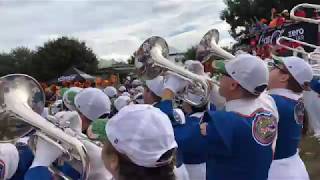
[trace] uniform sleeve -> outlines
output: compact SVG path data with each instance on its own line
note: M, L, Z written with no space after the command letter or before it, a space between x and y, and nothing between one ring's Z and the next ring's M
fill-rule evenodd
M180 124L181 120L180 121L179 116L175 116L174 110L173 108L173 104L172 100L162 100L164 101L160 101L159 106L158 106L160 110L168 116L171 121L172 125L175 126L179 124Z
M186 118L186 123L182 125L178 125L174 127L175 138L178 144L178 146L183 152L188 153L201 152L206 151L207 147L207 142L204 136L201 135L200 128L200 123L199 125L200 120L196 117L192 117L188 116Z
M11 178L10 180L19 180L23 179L23 178L25 174L28 170L32 163L34 157L32 152L31 150L26 144L22 143L17 143L16 146L18 150L19 154L19 160L18 167L15 173Z
M208 148L209 152L212 152L216 154L226 155L230 155L232 153L233 125L234 127L232 117L224 112L218 112L214 113L210 112L205 114L204 118L207 123L208 123L207 130L207 136L205 136L208 144Z
M24 177L24 180L51 180L53 179L53 175L52 174L49 170L48 167L38 166L36 167L30 168L26 173Z

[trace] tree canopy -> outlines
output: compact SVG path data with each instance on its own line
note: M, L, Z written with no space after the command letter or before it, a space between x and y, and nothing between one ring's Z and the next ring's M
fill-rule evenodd
M62 73L69 68L73 66L87 73L96 73L98 66L98 61L96 56L91 49L87 47L85 43L80 41L76 39L65 37L61 37L54 40L50 40L46 42L41 46L34 51L31 50L26 47L18 47L12 50L8 53L0 53L0 76L13 73L21 73L30 75L41 81L47 81L57 76Z
M32 64L34 70L32 75L39 79L44 81L49 80L62 73L70 67L73 66L87 73L94 73L97 69L98 61L96 56L91 49L86 46L85 42L82 42L76 39L66 37L62 37L55 40L50 40L40 47L38 47L36 52L32 60Z

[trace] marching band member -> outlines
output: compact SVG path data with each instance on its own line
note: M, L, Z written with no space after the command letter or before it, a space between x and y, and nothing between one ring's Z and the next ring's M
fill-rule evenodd
M144 104L143 93L144 92L136 94L133 98L133 102L136 104Z
M116 180L175 180L175 175L173 170L174 164L174 156L177 145L169 118L157 108L150 105L142 105L130 105L123 108L112 118L107 122L105 129L106 138L102 153L102 158L106 167L112 174Z
M183 144L185 135L198 128L197 126L201 121L202 117L204 113L207 109L207 104L205 104L200 107L193 106L185 102L183 102L182 106L183 110L186 114L186 120L185 124L181 125L174 126L175 137L178 144L178 152L181 151L182 153L182 160L187 169L190 180L196 179L197 180L206 180L206 163L208 155L206 151L206 145L205 141L201 140L192 142L192 145L188 144L188 147ZM181 79L177 78L173 75L169 75L164 85L163 99L164 101L173 100L174 94L180 90L176 88L177 84L187 84ZM186 65L188 70L194 73L205 76L202 64L198 61L190 61L190 59ZM203 100L201 96L190 93L187 94L188 99L189 99L196 103L199 103ZM171 108L173 108L172 105L171 103Z
M110 112L111 104L110 99L100 90L96 88L87 88L76 95L75 100L75 105L80 116L82 121L82 132L86 135L86 131L89 126L91 122L99 118L106 118Z
M76 109L75 105L74 104L74 99L77 94L84 89L77 87L72 87L70 88L63 93L62 97L63 103L68 109L68 110L73 111L77 110Z
M178 112L178 110L172 108L172 100L162 100L162 96L164 87L164 80L163 76L159 76L151 80L147 80L145 90L143 95L144 101L144 103L153 105L153 106L158 108L167 115L170 119L173 125L178 124L182 124L185 118L183 114ZM188 176L187 171L182 161L183 160L182 156L182 152L181 149L178 149L177 154L176 165L177 169L174 171L176 171L177 179L180 180L189 180ZM183 85L175 84L175 88L181 88L181 89L186 85ZM185 82L182 83L186 84Z
M220 86L219 93L226 98L226 104L224 110L212 111L205 113L202 125L195 125L198 129L194 128L186 136L183 143L187 146L190 143L205 140L208 154L207 166L206 171L208 180L220 179L227 180L260 180L268 178L268 171L273 157L272 145L275 139L277 131L277 114L275 110L275 105L272 98L264 98L270 102L265 102L258 96L269 96L261 93L266 89L268 82L268 70L266 65L260 58L246 54L242 54L227 62L221 72L223 75L220 80Z
M61 124L68 122L70 123L70 128L73 130L67 132L72 135L72 132L77 133L82 133L86 134L88 128L91 123L95 120L99 118L105 118L110 111L110 101L108 97L100 90L95 88L87 88L82 91L76 95L74 103L77 109L78 113L74 111L61 112L55 116ZM25 175L25 179L41 180L52 179L52 175L48 169L48 168L62 153L60 149L49 143L39 138L37 145L34 159L30 168ZM87 149L89 157L95 161L90 162L93 171L88 176L100 177L104 177L103 179L109 180L112 178L109 172L104 169L100 168L102 164L101 158L96 156L103 150L90 142L83 140L83 142ZM74 179L78 179L81 175L76 170L65 163L66 165L62 167L62 171Z
M310 129L312 129L316 138L320 139L320 120L319 116L320 108L320 81L319 77L314 77L310 84L310 88L308 88L304 89L303 96L303 100L306 110L308 114L308 120Z
M114 105L117 111L121 111L119 110L126 106L130 104L131 102L131 98L127 96L120 96L114 101Z
M104 89L104 93L111 99L113 99L117 97L117 92L116 88L113 87L113 86L109 86Z
M125 86L123 86L123 85L119 87L118 92L118 96L123 95L121 94L127 91L125 90L127 90Z
M308 180L309 177L303 162L298 153L298 147L301 139L304 120L305 118L305 110L302 98L303 88L308 85L312 79L313 75L311 66L301 58L295 57L291 57L285 57L280 60L275 60L274 66L270 73L269 88L269 93L275 100L279 113L278 135L274 159L270 168L269 175L269 180L287 179L294 180Z

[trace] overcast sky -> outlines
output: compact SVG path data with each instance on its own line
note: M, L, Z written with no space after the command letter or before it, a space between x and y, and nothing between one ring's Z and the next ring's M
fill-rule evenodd
M0 36L0 51L9 52L11 48L19 46L25 46L34 49L38 46L41 46L45 41L61 36L71 36L79 39L85 41L90 48L101 58L125 58L132 54L139 46L143 41L153 35L161 36L166 39L169 45L173 47L178 51L183 51L192 45L198 44L201 38L206 32L212 28L217 28L220 32L220 46L230 45L232 39L228 33L229 25L219 19L219 15L221 11L225 6L222 0L0 0L0 23L1 27Z

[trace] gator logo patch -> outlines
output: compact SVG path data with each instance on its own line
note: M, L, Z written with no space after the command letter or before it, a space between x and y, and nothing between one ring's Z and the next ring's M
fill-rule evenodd
M5 164L1 159L0 161L0 179L4 179L5 173Z
M294 117L297 124L302 125L304 121L305 111L304 102L303 104L303 100L304 99L300 98L294 108Z
M184 123L181 117L177 111L175 110L173 110L173 115L174 119L176 122L176 123L180 124L184 124Z
M253 121L252 122L252 135L255 141L259 144L263 146L267 146L271 144L273 141L276 135L277 131L277 122L275 117L270 113L265 112L261 112L256 114Z

